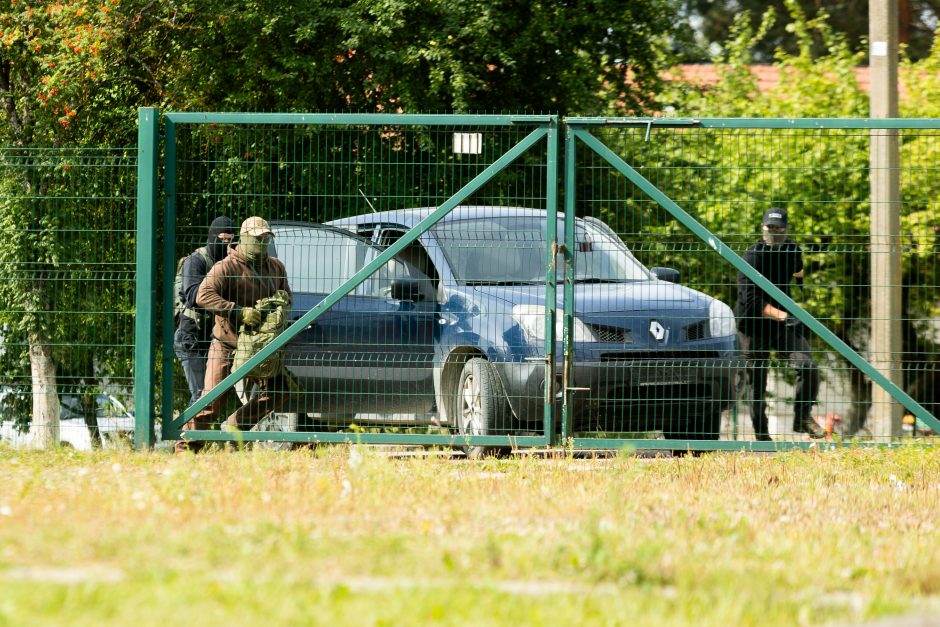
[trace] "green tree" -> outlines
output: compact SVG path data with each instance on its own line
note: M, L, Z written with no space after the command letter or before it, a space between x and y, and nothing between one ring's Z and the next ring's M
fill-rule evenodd
M728 41L728 33L740 15L756 23L768 8L773 8L779 15L788 13L786 0L682 0L681 13L689 31L693 31L696 45L685 45L678 52L691 62L709 61L714 49L723 49ZM940 19L940 4L935 0L898 0L899 39L912 59L921 59L929 56L934 36L934 29ZM868 37L868 0L799 0L799 9L813 18L825 13L833 31L843 34L854 45L858 45ZM772 63L779 49L794 55L807 41L789 30L786 22L778 22L764 36L754 43L753 52L755 63ZM822 33L814 33L808 41L817 57L827 54L827 44Z
M521 112L598 113L604 110L609 96L622 94L629 109L639 111L648 102L659 84L660 43L672 33L673 1L659 0L625 3L614 0L581 0L563 3L525 3L476 0L332 0L302 3L254 0L237 3L209 2L175 5L172 30L165 32L166 20L151 31L153 67L168 107L191 109L294 111Z
M68 146L79 146L104 136L97 112L113 108L113 82L120 72L121 52L114 44L127 27L126 16L120 16L118 0L29 3L13 1L10 7L0 13L0 103L4 116L0 129L0 140L10 148L0 153L0 226L3 230L0 259L12 276L0 288L8 309L0 314L6 361L28 358L32 413L41 442L57 441L59 407L57 374L58 364L67 363L66 371L93 371L92 354L71 348L88 342L87 326L78 323L76 312L96 310L87 308L90 291L82 288L81 278L87 278L88 268L79 267L92 254L103 255L102 236L75 235L82 224L91 229L110 223L102 213L113 209L99 180L81 167L77 154L56 150ZM86 198L86 204L65 203L59 200L70 192Z

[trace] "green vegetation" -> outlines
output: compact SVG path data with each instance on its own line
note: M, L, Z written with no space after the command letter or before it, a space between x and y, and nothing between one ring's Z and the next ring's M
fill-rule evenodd
M689 22L684 25L683 37L677 38L676 49L686 61L697 62L710 60L709 50L726 45L728 28L741 16L748 16L756 21L770 7L783 14L787 11L788 0L679 0L679 14ZM925 58L931 49L940 9L933 0L900 0L898 4L899 40L911 57L917 59ZM868 16L869 4L867 0L798 0L799 8L814 18L825 14L836 30L845 34L849 40L860 43L868 38ZM771 63L780 48L792 54L800 45L787 23L779 22L768 32L768 36L755 44L753 52L757 63ZM813 40L813 51L824 52L827 44L821 37Z
M0 624L159 625L178 620L193 624L423 624L613 624L628 623L709 625L846 623L893 614L936 614L940 609L940 552L936 540L940 508L940 455L935 448L794 453L768 456L732 454L650 460L621 456L607 460L526 457L475 462L436 458L390 458L372 449L330 446L313 452L179 455L113 453L88 454L0 451L0 472L4 487L0 501Z

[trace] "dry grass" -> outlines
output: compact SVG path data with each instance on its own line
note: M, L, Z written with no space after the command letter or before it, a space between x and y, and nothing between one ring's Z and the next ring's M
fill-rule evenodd
M940 613L940 451L925 447L891 451L853 450L768 456L724 454L650 461L624 456L608 460L522 458L473 462L434 458L393 459L365 448L343 446L293 453L248 452L179 456L127 453L0 453L0 624L163 624L169 621L209 624L299 623L406 624L433 622L456 624L613 624L637 622L684 624L783 624L852 621L910 611Z

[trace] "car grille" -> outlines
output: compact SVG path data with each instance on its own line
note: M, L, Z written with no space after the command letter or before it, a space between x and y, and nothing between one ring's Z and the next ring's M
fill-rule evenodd
M694 341L706 339L710 338L710 328L708 320L704 320L687 326L683 329L684 339L687 341Z
M708 359L715 359L719 357L718 351L709 350L666 350L662 351L633 351L613 353L605 353L601 355L601 361L606 362L645 360L660 360L664 359L679 360Z
M648 404L658 404L662 403L674 405L679 404L698 403L712 400L712 391L709 385L678 383L655 386L621 387L610 390L603 402L615 404L631 403Z
M591 324L587 324L598 338L597 342L610 343L632 343L633 341L631 332L627 329Z

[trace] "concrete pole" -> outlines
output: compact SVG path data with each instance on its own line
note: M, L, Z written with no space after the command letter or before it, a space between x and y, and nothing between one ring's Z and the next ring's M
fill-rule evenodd
M870 246L871 250L871 321L870 358L872 365L898 386L902 386L901 367L902 344L901 321L901 267L900 263L899 158L897 130L871 130L870 163L871 214ZM869 11L871 88L870 113L872 118L898 117L897 67L898 63L898 19L897 0L870 0ZM880 438L897 437L901 434L901 406L878 386L874 386L872 398L873 402L867 425L873 435Z

